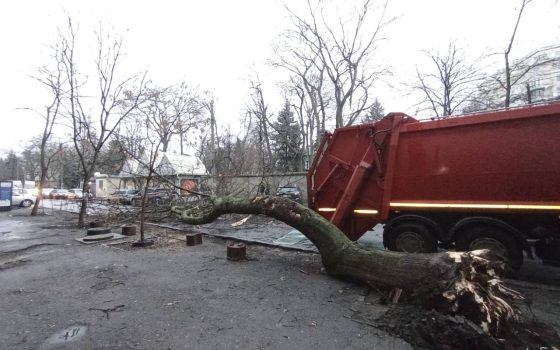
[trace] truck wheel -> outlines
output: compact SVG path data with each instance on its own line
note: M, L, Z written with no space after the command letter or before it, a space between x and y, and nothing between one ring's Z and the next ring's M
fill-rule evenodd
M469 251L481 249L488 249L509 261L511 267L515 269L519 269L523 262L523 253L521 245L517 242L515 238L506 232L498 228L491 226L477 226L458 233L456 240L456 246L458 251Z
M403 222L392 227L384 232L384 240L388 249L390 250L411 253L433 253L437 251L437 240L427 227L419 223L413 222Z

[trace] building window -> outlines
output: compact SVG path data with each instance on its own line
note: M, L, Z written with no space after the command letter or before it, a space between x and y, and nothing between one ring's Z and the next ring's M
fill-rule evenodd
M547 54L541 54L537 56L536 59L538 62L542 62L546 60L547 58Z
M544 94L544 90L543 89L539 89L531 92L532 98L534 101L543 99Z
M541 79L537 79L535 80L534 80L530 82L529 81L529 86L532 88L536 88L541 86Z

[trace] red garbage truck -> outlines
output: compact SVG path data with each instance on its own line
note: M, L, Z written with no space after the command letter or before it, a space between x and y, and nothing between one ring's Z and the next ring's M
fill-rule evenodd
M356 240L379 223L384 224L383 243L389 250L409 252L435 252L440 247L459 250L492 249L508 259L513 267L520 268L525 254L532 258L533 254L552 263L560 261L560 103L494 111L428 121L419 121L403 113L391 113L378 122L341 128L325 134L307 175L308 205L338 227L352 240Z

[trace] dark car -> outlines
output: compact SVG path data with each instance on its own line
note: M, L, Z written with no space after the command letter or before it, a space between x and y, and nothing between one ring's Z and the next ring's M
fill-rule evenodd
M52 199L68 199L68 194L70 192L66 189L53 189L49 194L49 198Z
M165 204L169 203L173 199L173 195L168 189L164 188L148 188L146 192L147 202L149 204ZM132 200L133 204L138 206L142 204L142 200L144 196L144 192L140 192L133 196Z
M295 184L287 184L289 185L281 186L279 187L276 193L276 196L285 197L290 199L299 203L302 203L302 192L299 186Z
M121 204L132 204L135 198L140 192L139 190L133 189L120 189L111 194L107 199L108 203Z

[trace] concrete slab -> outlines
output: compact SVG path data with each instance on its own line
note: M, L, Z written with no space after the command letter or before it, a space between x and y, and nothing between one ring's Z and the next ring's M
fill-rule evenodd
M74 239L77 241L83 244L89 245L90 244L104 243L105 242L112 241L125 238L127 238L130 236L126 236L116 233L110 233L114 236L111 238L102 240L94 241L88 241L83 239L94 237L95 236L88 236Z

